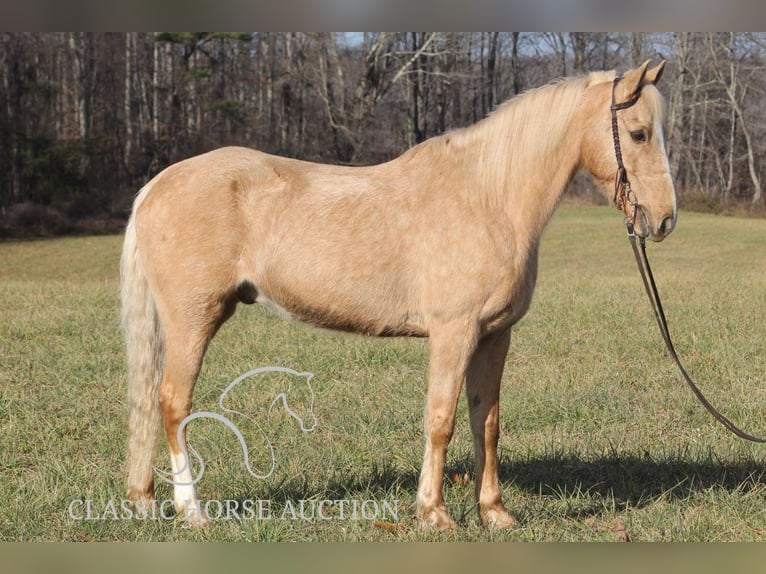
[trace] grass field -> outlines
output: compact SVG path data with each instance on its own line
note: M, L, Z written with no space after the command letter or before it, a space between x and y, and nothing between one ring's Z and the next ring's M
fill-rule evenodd
M252 367L278 365L314 373L316 431L306 435L281 408L267 409L284 381L256 381L235 399L237 409L260 419L276 450L274 474L262 481L248 476L234 436L219 424L201 420L190 432L207 465L199 490L203 501L244 501L269 501L272 518L218 520L205 530L186 529L179 520L114 520L108 504L119 504L124 494L125 410L122 342L118 327L118 265L121 237L79 238L0 244L0 540L421 541L425 540L688 541L766 540L766 448L736 439L711 419L688 392L662 347L617 212L608 208L562 206L543 237L538 285L531 311L515 328L501 395L501 478L505 501L521 525L508 533L482 530L473 506L471 442L463 400L448 460L446 500L460 527L452 534L419 530L413 518L416 486L421 460L426 356L424 340L379 340L318 331L285 322L256 307L243 308L226 324L210 348L195 396L195 411L218 411L217 399L227 384ZM745 429L766 434L766 221L682 213L676 231L664 244L648 246L678 350L687 367L714 404ZM283 514L286 505L326 500L387 502L399 515L383 528L368 519L310 520ZM256 465L269 464L258 427L244 418L239 423ZM296 410L306 412L309 399L304 388L294 385L289 392ZM171 498L170 486L158 482L158 499ZM92 500L92 515L86 521L83 500ZM164 452L157 464L167 468Z

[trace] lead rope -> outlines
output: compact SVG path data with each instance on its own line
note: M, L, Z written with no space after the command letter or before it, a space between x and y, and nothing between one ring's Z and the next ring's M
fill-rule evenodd
M626 214L625 223L629 239L644 287L651 304L654 315L667 349L689 387L698 400L714 418L731 432L740 438L757 443L766 443L766 439L758 437L743 431L711 404L691 378L679 358L671 338L664 311L650 264L646 252L645 239L639 236L640 252L637 243L634 227L638 206L637 200L632 192L622 158L616 112L631 106L639 99L640 91L633 94L630 99L619 104L615 104L615 88L622 76L617 75L613 82L611 111L612 117L612 130L618 169L615 181L615 190L614 199L616 206ZM628 214L626 209L626 202L630 203L632 211Z
M663 339L670 354L687 384L700 402L713 417L731 432L740 438L757 443L766 443L766 439L758 437L743 431L711 404L691 378L685 369L678 356L671 338L664 312L649 261L646 254L645 242L643 237L639 238L640 248L640 255L635 234L629 229L628 235L642 280Z

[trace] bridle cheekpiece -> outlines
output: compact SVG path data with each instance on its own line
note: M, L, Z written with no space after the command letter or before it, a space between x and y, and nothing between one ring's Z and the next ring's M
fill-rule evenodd
M636 90L627 101L616 103L616 86L622 78L622 74L617 74L613 82L611 97L611 118L613 141L618 168L615 179L614 194L613 200L616 207L625 213L626 217L625 223L629 235L635 235L634 230L635 220L639 206L635 195L631 189L626 169L623 162L617 117L617 111L631 107L637 102L640 96L640 89Z

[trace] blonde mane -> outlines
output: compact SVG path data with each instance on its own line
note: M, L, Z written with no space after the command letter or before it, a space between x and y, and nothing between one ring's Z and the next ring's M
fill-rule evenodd
M484 159L483 166L486 172L481 179L495 186L499 175L509 189L525 186L525 180L520 180L540 159L544 163L536 167L546 170L554 169L550 164L555 147L559 146L570 124L571 118L581 101L581 97L587 84L584 78L560 80L522 93L501 104L483 120L462 130L458 136L471 143L482 142L473 149Z
M486 117L475 124L451 131L426 141L405 153L402 157L426 152L434 155L434 161L441 164L448 181L455 181L451 174L470 174L468 182L453 192L465 193L467 200L492 211L502 210L508 213L521 235L526 236L530 224L535 227L529 239L535 240L554 208L560 195L579 167L577 143L579 138L572 128L572 118L581 102L585 89L591 82L591 76L558 80L515 96L500 105ZM539 212L539 216L529 219L529 202L544 202L533 212ZM550 194L550 185L561 188Z

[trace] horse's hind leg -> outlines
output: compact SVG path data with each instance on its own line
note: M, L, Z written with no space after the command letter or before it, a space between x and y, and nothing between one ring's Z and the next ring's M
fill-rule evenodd
M174 320L165 321L165 365L159 389L159 402L170 455L174 486L174 500L176 511L191 523L203 523L207 520L203 514L193 481L187 449L179 442L178 431L183 421L191 412L193 391L207 346L220 325L231 316L236 305L232 303L212 303L200 306L192 319L187 312L175 314ZM186 430L184 427L181 439L186 448Z
M516 521L508 512L502 503L497 468L497 447L499 435L499 393L502 374L510 340L510 329L491 336L480 342L470 364L466 379L466 395L469 407L470 425L472 431L475 455L475 493L481 519L485 526L499 528L511 528L517 525Z

